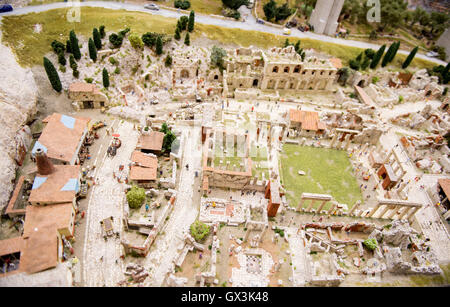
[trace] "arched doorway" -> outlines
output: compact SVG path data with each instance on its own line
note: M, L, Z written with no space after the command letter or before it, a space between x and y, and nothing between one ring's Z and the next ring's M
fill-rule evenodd
M185 69L183 69L180 74L181 78L189 78L189 71Z
M361 80L358 82L358 86L360 87L364 87L365 85L365 80Z
M255 87L259 86L258 85L258 79L254 79L253 82L252 86Z

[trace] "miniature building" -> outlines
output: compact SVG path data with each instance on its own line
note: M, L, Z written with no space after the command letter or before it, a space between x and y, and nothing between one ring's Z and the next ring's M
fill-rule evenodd
M267 213L268 217L275 217L277 213L279 207L281 203L281 199L280 195L279 186L277 181L269 181L269 182L266 188L265 194L265 198L269 200L267 208Z
M263 90L271 89L276 90L280 89L287 90L329 90L335 79L337 69L333 66L329 60L313 58L309 58L303 61L301 57L295 50L293 46L283 48L273 48L267 52L259 51L248 48L238 48L226 62L226 71L223 78L224 82L224 86L231 90L239 88L255 88Z
M82 82L75 82L70 85L68 95L69 99L74 100L75 103L77 103L78 107L85 109L99 108L104 107L108 105L109 101L106 95L101 92L100 91L95 84L86 83Z
M148 155L138 151L134 151L132 154L131 161L134 163L131 167L129 175L129 179L138 183L139 185L148 186L156 182L157 176L157 167L158 161L155 156Z
M136 148L140 149L142 152L147 153L160 154L162 149L163 142L165 134L161 132L155 131L151 131L150 133L146 134L142 134L140 137L137 145Z
M53 113L52 115L44 119L43 122L47 123L42 133L32 150L32 156L34 157L38 149L42 149L54 164L68 164L72 165L80 163L78 155L88 132L87 126L90 120L87 118L77 118L57 113Z
M4 278L4 276L19 272L20 268L20 264L21 252L24 246L24 242L22 237L15 237L10 239L0 240L0 277Z
M390 189L396 185L398 181L398 178L391 166L388 164L383 164L379 170L378 169L377 175L383 179L382 186L385 190L389 190Z
M12 195L5 212L5 214L12 218L16 216L25 215L26 209L26 205L28 201L28 195L26 195L26 188L29 184L25 183L25 177L21 176L18 181Z
M326 128L326 124L320 121L319 120L319 116L317 112L311 111L306 111L291 109L289 113L290 128L296 129L302 132L302 134L323 134Z
M33 205L61 204L71 202L75 208L76 206L76 196L79 190L80 185L79 182L79 166L63 165L56 165L53 173L46 175L37 174L34 180L31 192L28 201Z
M439 196L441 201L440 201L442 208L444 208L446 212L443 217L447 219L447 220L450 219L450 203L449 199L450 193L450 179L439 179L438 182L438 188Z
M340 15L342 8L344 4L344 0L318 0L314 9L311 15L309 22L314 28L314 32L319 34L334 35L336 31L338 24L338 19Z

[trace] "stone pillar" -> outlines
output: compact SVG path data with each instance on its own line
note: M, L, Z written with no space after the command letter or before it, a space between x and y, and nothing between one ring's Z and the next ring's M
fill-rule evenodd
M306 210L306 212L311 212L311 210L316 200L313 199L313 201L312 199L309 205Z
M383 218L383 217L387 212L388 210L389 212L390 206L386 205L382 205L384 206L383 211L379 214L378 218Z
M368 217L372 217L376 211L380 208L381 205L379 204L377 204L369 213L367 216Z
M362 146L360 153L364 153L367 149L369 145L370 144L366 143Z
M347 134L346 139L346 141L344 149L347 150L350 144L350 140L352 135L351 134Z
M264 235L268 227L267 223L266 225L264 225L263 231L261 233L259 242L261 243L263 240Z
M406 206L403 208L403 210L400 214L398 218L398 219L402 220L400 219L404 219L403 218L409 210L411 208Z
M387 217L388 219L392 219L396 214L398 210L398 206L393 206L393 208L389 215Z
M411 223L413 218L415 214L420 208L421 207L416 207L412 209L410 209L410 212L407 217L407 220Z
M405 182L407 181L403 182L397 190L397 191L399 194L402 190L403 192L403 189L407 186L407 182Z
M349 216L351 216L356 209L361 205L361 201L357 201L354 205L350 210L348 213Z
M319 215L324 206L324 205L329 201L325 200L323 201L322 202L317 210L317 213L319 213Z
M335 208L337 204L335 203L337 202L333 202L332 205L327 214L330 215L331 215Z
M274 90L278 89L279 79L278 79L275 81Z
M304 199L302 198L299 203L297 207L297 211L300 211L302 209L304 201Z
M245 242L247 241L251 230L250 228L253 228L252 225L247 225L250 227L248 227L244 236L243 241Z
M330 144L330 148L333 148L336 141L338 137L338 133L339 132L335 131L332 139Z

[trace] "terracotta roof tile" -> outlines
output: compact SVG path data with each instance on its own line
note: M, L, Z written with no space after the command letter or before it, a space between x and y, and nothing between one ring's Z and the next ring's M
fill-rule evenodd
M138 151L134 151L131 158L132 162L137 163L131 167L129 176L130 180L157 180L157 169L158 161L156 157L150 156Z
M79 165L55 165L55 171L49 175L36 175L28 201L32 203L38 202L41 203L61 203L72 202L77 192L78 187L79 169Z
M29 237L33 235L33 229L42 227L48 225L54 225L56 230L61 230L67 228L70 223L72 219L73 209L73 203L65 203L61 204L42 206L34 206L36 205L27 206L24 226L23 237L25 238Z
M317 131L319 128L319 116L317 112L311 111L307 111L291 109L289 114L291 123L292 122L297 122L301 123L301 128L304 130L310 130ZM321 124L321 127L323 127L323 124Z
M450 197L450 179L439 179L438 182L441 187L448 198Z
M160 151L162 148L163 141L165 134L161 132L155 131L151 131L149 135L141 135L141 136L138 143L138 147L142 149L149 150Z
M0 241L0 256L2 256L10 254L19 252L23 249L24 243L23 238L21 237L17 237L13 238L1 240Z

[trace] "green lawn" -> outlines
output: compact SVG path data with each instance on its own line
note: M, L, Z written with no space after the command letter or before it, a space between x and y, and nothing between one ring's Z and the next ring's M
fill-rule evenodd
M77 23L68 22L66 16L69 8L51 10L43 12L17 16L3 16L1 27L3 35L2 40L11 47L18 59L19 64L25 66L42 65L42 57L47 53L52 51L50 44L55 39L65 42L68 38L69 33L73 28L79 36L91 37L93 27L98 27L103 24L107 31L118 31L126 27L130 27L132 32L142 34L149 31L170 34L174 34L176 19L153 15L142 12L135 12L88 7L81 7L81 22ZM191 36L191 41L203 37L223 43L247 47L251 45L267 49L274 46L283 46L286 36L253 31L200 24L196 24L194 32ZM348 64L349 60L354 59L363 49L309 39L301 39L302 48L313 48L319 51L341 59L344 65ZM415 58L410 66L422 68L435 66L432 62ZM34 24L42 24L42 31L38 33L34 32ZM398 55L396 59L401 59L406 56ZM290 38L293 43L298 39Z
M330 149L307 147L291 144L284 144L281 156L281 173L282 183L287 191L286 196L289 201L291 206L297 206L303 192L309 193L328 194L334 197L338 202L347 204L349 209L352 207L357 200L362 200L362 195L357 182L352 173L352 167L345 151ZM298 174L299 169L303 171L307 174L303 176ZM319 207L319 202L316 202L315 207Z

